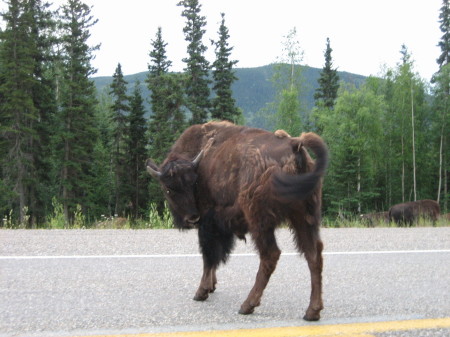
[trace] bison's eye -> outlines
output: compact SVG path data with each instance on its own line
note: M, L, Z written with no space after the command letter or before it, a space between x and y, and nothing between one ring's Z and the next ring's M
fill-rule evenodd
M167 189L166 192L169 196L170 192L169 189L168 191Z

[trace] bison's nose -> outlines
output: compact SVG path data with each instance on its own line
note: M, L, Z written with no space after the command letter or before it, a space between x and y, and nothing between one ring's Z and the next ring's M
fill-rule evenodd
M200 220L200 216L199 216L196 214L188 216L185 219L186 222L190 224L195 224Z

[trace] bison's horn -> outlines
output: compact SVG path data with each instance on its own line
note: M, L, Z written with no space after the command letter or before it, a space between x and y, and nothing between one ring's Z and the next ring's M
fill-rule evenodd
M202 158L206 151L208 151L214 142L214 138L210 138L204 147L196 157L193 161L192 164L193 162L194 167L198 167L199 164L202 159Z
M148 173L153 177L157 179L159 179L161 177L161 173L158 171L152 168L151 166L147 165L146 168Z
M192 162L192 164L195 166L193 167L198 167L199 164L203 156L204 152L204 150L201 150L200 152L195 158Z

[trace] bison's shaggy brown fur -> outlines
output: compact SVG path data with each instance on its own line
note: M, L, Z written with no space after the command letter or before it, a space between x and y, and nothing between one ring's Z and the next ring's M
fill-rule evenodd
M298 137L291 137L282 130L272 133L263 130L239 126L226 122L212 122L192 126L183 133L173 146L165 161L158 168L151 160L147 162L148 171L159 180L172 212L177 228L199 227L199 240L204 262L204 272L194 300L205 300L216 288L216 270L220 262L225 262L234 245L235 237L244 238L246 233L250 233L260 257L260 265L253 288L241 306L240 313L249 314L259 305L262 295L281 253L277 245L274 232L276 227L284 222L290 225L300 252L305 254L311 274L311 294L310 303L304 318L308 320L319 320L322 307L322 252L323 246L319 233L321 217L321 192L322 180L328 160L327 148L321 138L313 133L306 133ZM306 149L311 149L317 158L314 162Z

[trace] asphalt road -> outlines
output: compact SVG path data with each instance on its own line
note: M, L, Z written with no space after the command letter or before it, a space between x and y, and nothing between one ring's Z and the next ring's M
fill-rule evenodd
M309 325L301 319L307 307L310 289L309 273L304 259L296 255L288 230L282 229L277 232L278 243L284 253L264 295L262 303L253 315L243 316L236 313L252 286L259 263L250 240L246 243L239 241L229 262L218 270L218 288L205 303L194 302L192 298L200 280L202 264L195 231L181 232L174 230L34 230L0 230L0 336L70 336L81 335L255 328ZM370 322L450 317L450 227L420 228L322 229L322 235L325 245L324 268L324 308L320 324L334 324L358 322ZM450 328L423 331L416 336L450 336ZM405 336L385 333L376 336Z

